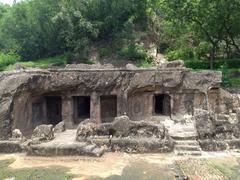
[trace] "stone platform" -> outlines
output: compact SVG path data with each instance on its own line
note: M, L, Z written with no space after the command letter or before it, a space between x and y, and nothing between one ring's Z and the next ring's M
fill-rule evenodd
M55 139L51 141L35 145L30 145L27 149L27 154L29 155L42 156L76 156L83 156L81 155L88 156L99 157L103 155L105 151L104 148L99 147L95 144L87 142L78 142L75 140L76 134L76 130L68 130L66 131L61 133L57 133Z

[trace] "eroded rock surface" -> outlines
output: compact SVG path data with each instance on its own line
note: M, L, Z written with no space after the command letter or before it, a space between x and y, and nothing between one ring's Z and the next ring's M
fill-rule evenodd
M34 129L34 130L32 134L32 138L33 140L35 139L39 139L40 141L43 140L43 141L46 140L52 140L54 138L53 125L40 125L38 126Z

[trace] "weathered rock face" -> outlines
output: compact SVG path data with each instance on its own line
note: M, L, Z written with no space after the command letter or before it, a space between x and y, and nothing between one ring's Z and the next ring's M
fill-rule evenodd
M23 136L20 130L18 129L14 129L16 130L13 130L12 134L12 138L18 140L19 139L20 141L23 137Z
M125 137L146 138L152 138L163 139L167 137L168 135L164 126L160 124L158 125L152 123L141 121L139 122L131 121L128 116L122 116L120 117L116 117L114 121L110 123L97 124L89 122L87 123L80 123L77 130L77 140L81 140L85 138L94 138L98 136L101 136L116 137L120 138Z
M43 140L43 141L46 140L52 140L54 138L53 125L39 125L41 126L37 126L34 130L32 134L32 139L39 139L40 141Z
M113 129L115 133L114 135L117 136L125 137L129 135L129 133L132 123L131 124L130 120L128 116L123 116L119 117L116 117L113 123L112 124L112 129Z
M164 94L170 96L169 106L169 116L180 114L193 114L194 108L198 108L200 103L198 103L199 99L206 103L216 104L216 100L206 100L208 90L212 88L219 89L221 78L221 73L209 71L197 72L191 72L187 69L182 67L181 62L176 62L164 68L152 69L105 69L101 67L97 67L88 69L74 66L69 66L65 69L33 70L22 70L5 73L0 73L0 139L6 139L11 137L12 129L20 129L24 136L30 134L35 127L41 124L57 124L63 120L67 128L72 128L77 126L78 119L81 118L81 112L75 112L79 103L74 101L74 97L84 96L88 96L91 101L84 104L90 106L89 110L85 110L83 119L90 118L95 123L102 123L105 117L101 114L101 101L102 96L111 96L111 103L106 103L114 105L115 111L112 106L104 115L111 115L110 120L118 116L128 115L132 121L142 121L148 119L156 115L162 115L161 103L166 104L166 102L162 102L156 103L155 94ZM59 107L56 111L50 107ZM121 132L120 136L124 136L125 132ZM172 68L177 66L177 69Z
M79 124L76 136L76 140L80 142L93 142L101 146L106 146L112 151L121 151L133 153L134 152L142 153L153 152L168 152L172 151L173 143L169 137L168 133L164 126L160 124L154 124L150 122L140 121L141 122L131 121L128 116L119 116L121 117L116 117L114 121L110 123L97 124L89 122L84 122Z
M196 109L194 114L196 122L196 126L198 133L200 139L205 139L210 138L214 136L214 128L215 128L213 123L213 119L212 115L209 111L201 109Z
M98 135L98 130L100 126L97 124L89 122L89 123L80 124L77 129L77 138L81 139L90 137Z
M196 126L199 136L199 138L203 140L204 139L205 139L226 140L239 138L239 132L240 130L238 121L230 121L231 117L228 115L224 115L214 116L214 114L202 109L198 109L194 111L196 112L195 113Z
M65 131L66 130L65 123L63 122L61 122L59 123L55 126L53 131L55 132L53 133L60 133Z

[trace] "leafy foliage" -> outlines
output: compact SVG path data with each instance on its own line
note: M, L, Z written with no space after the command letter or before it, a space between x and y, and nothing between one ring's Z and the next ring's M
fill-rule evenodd
M205 68L218 68L218 59L234 59L240 57L240 0L133 0L37 0L24 0L11 6L0 4L0 52L3 54L17 54L16 60L20 61L52 57L60 55L66 55L68 63L91 62L90 57L91 47L96 44L107 43L106 48L99 49L99 54L102 59L113 54L117 54L116 58L124 60L143 61L151 64L151 59L145 52L144 47L140 45L142 40L140 34L146 34L148 40L157 44L159 53L165 53L169 60L182 59L201 59ZM110 45L114 46L115 50L109 50Z

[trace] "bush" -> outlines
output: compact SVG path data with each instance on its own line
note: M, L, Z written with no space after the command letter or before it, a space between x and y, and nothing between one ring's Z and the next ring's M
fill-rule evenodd
M149 56L146 52L146 51L143 46L138 45L134 44L132 44L127 47L120 49L119 53L118 51L118 55L119 55L121 59L126 59L132 61L151 61L152 58L150 57Z
M0 68L1 70L5 68L4 67L8 66L9 65L14 64L20 60L20 56L14 53L10 53L4 54L6 53L0 53Z
M189 59L190 59L194 57L194 54L192 49L186 48L188 49L179 49L171 51L169 51L166 55L167 59L171 61L179 59L184 59L182 60Z
M210 44L206 42L201 42L195 50L196 58L200 58L199 59L206 56L206 54L208 54L210 52L212 47L211 44Z
M210 69L210 65L209 61L205 60L187 60L186 62L185 60L185 65L187 68L196 69Z
M226 68L230 69L235 68L240 68L240 59L233 59L227 60L229 59L223 60L216 60L218 59L214 60L214 69L219 69ZM194 60L189 60L185 61L185 63L186 67L194 69L210 69L210 64L209 60L196 60L192 59Z
M99 54L100 58L103 58L108 56L112 53L111 52L108 48L102 48L99 50Z

